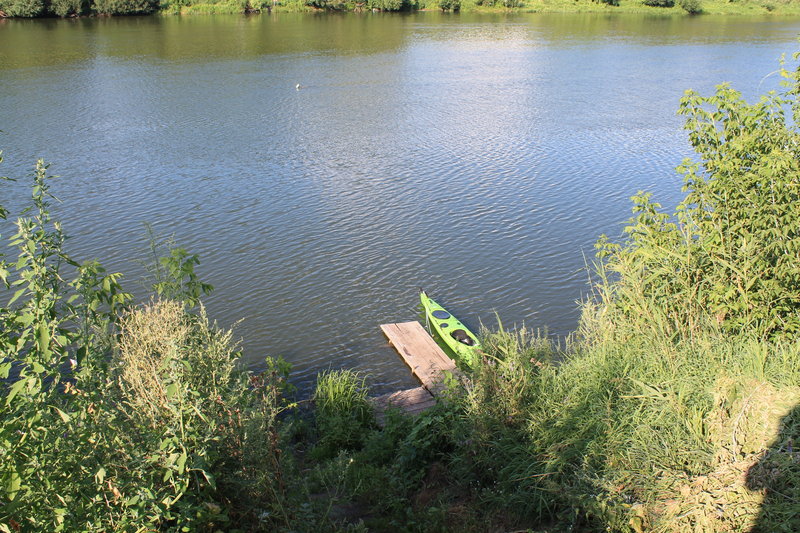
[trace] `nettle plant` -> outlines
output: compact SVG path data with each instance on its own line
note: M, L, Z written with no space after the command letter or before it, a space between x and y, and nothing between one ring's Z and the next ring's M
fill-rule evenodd
M772 91L753 104L748 104L739 93L726 84L718 86L715 95L704 97L689 90L681 100L678 113L686 117L685 127L700 161L685 160L677 171L683 175L685 196L671 217L645 192L634 197L634 215L626 229L623 243L611 243L604 235L597 244L602 283L600 287L601 308L635 318L646 328L656 327L676 337L709 325L734 333L747 333L763 338L796 337L800 330L800 134L797 128L800 118L800 74L786 69L782 61L780 72L783 79L781 91ZM663 311L658 317L653 316L653 308Z
M41 159L37 164L33 178L31 204L16 221L16 233L10 237L10 246L18 251L16 261L4 258L0 268L3 285L13 293L6 307L0 308L0 376L3 395L0 405L0 484L0 530L27 528L63 528L73 496L53 490L73 476L76 487L82 483L75 449L97 449L95 433L84 431L100 413L91 409L101 391L88 385L94 383L107 361L109 333L130 298L119 286L119 274L108 273L96 262L77 264L63 250L65 236L60 225L51 219L48 167ZM31 505L41 505L43 510L39 519L19 510ZM79 458L88 466L92 463L92 456ZM3 219L8 211L2 209Z
M237 366L239 353L230 331L221 330L207 319L202 306L194 313L200 296L212 290L193 272L198 259L179 248L157 263L160 274L152 291L165 297L146 306L135 306L120 284L121 275L107 272L95 261L78 264L64 251L65 234L50 214L50 179L46 163L38 161L33 177L31 205L22 212L10 241L16 260L0 254L0 281L11 298L0 310L0 532L37 531L183 530L230 529L241 521L286 521L282 506L285 490L280 472L276 417L285 406L279 395L285 375L274 371L255 377ZM8 211L0 206L0 218L7 219Z

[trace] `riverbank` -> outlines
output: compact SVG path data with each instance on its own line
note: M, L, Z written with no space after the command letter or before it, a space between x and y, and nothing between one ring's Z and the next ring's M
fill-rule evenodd
M199 302L213 289L197 277L198 256L154 242L149 269L153 299L134 303L119 274L106 272L96 261L80 263L65 252L65 231L51 216L52 178L45 162L38 162L31 184L30 206L12 214L0 205L0 219L18 218L0 253L0 281L12 296L0 309L0 531L378 531L795 531L799 529L800 465L796 444L800 438L800 268L795 260L800 246L799 164L800 75L794 66L783 74L789 84L780 95L750 105L726 85L708 98L689 92L680 104L698 164L679 167L686 181L685 197L672 216L644 192L633 198L633 215L621 240L599 239L597 263L592 270L594 297L582 307L581 324L563 347L527 330L482 332L486 355L428 411L414 419L390 413L381 429L373 417L364 376L348 370L321 372L310 402L294 403L286 363L270 358L259 375L242 370L233 334L214 325Z
M753 15L800 16L800 2L788 1L754 1L748 0L733 2L725 0L698 0L691 3L665 0L663 6L647 5L640 0L620 0L616 3L588 0L528 0L510 8L500 4L483 3L479 0L462 0L458 5L458 10L467 13L503 14L524 13L637 13L657 16L716 15ZM240 3L198 3L200 4L169 6L161 9L160 14L168 15L233 14L243 12ZM321 12L325 9L313 7L301 2L281 2L276 4L260 7L257 11L278 13L311 12ZM452 2L448 0L444 10L440 5L439 0L428 2L421 0L410 9L414 11L437 10L452 11ZM357 4L353 2L336 7L335 11L369 12L373 10L366 4ZM377 7L377 11L393 11Z
M96 0L90 3L77 0L0 0L0 17L20 17L25 18L55 16L60 17L155 14L166 15L255 14L263 13L330 12L400 12L433 10L440 11L495 14L502 13L638 13L664 16L707 15L753 15L800 16L800 3L792 0L739 0L735 2L724 0L454 0L374 0L368 1L346 0L223 0L216 2L200 2L165 0Z

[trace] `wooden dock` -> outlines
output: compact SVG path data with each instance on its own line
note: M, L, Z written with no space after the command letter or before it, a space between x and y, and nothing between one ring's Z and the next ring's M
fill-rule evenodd
M398 391L374 398L377 418L381 420L386 409L396 407L409 414L417 414L434 405L435 401L434 396L442 390L445 373L457 372L455 362L445 354L418 321L386 324L380 326L390 343L397 351L409 367L412 373L421 383L421 387Z

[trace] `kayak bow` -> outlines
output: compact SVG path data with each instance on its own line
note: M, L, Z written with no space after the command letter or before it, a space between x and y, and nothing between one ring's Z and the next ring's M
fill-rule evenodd
M420 290L420 299L430 327L437 333L439 337L458 357L463 363L470 367L474 366L478 356L477 351L481 347L476 335L474 334L456 318L440 305L429 297L424 290Z

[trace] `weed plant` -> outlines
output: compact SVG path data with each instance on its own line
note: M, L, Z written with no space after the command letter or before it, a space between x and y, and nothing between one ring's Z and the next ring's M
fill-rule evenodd
M363 376L353 371L347 369L324 372L319 375L313 396L315 420L320 436L314 452L316 457L334 457L339 451L359 448L362 444L366 432L375 425L372 406L367 399L368 390Z
M189 313L198 287L192 262L186 262L186 254L171 255L162 263L170 286L190 289L169 294L184 301L158 300L146 306L132 306L130 295L122 290L120 274L108 273L96 262L77 263L64 252L65 233L49 213L52 197L47 166L40 160L33 176L31 205L19 217L9 243L17 258L10 260L0 251L0 281L14 294L0 310L0 486L0 531L68 531L236 529L241 523L285 525L290 520L286 508L286 484L283 478L277 416L284 406L279 398L283 377L274 371L257 378L236 367L237 350L228 333L209 322L201 306L198 313ZM0 207L3 220L9 214Z

